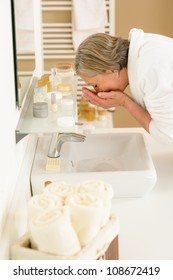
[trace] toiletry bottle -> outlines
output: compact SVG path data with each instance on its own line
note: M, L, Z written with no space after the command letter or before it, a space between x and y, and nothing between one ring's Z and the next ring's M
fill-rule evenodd
M49 74L44 74L44 76L43 74L41 78L44 82L45 87L46 85L46 93L50 92L51 90L51 84L49 80Z
M45 100L44 85L43 80L41 79L37 81L37 85L34 89L34 99L33 101L34 103L39 102L44 102Z
M51 84L51 90L53 91L57 91L57 85L61 83L61 79L58 75L57 73L57 69L58 68L55 67L51 68L51 75L49 76L49 80Z
M84 113L85 111L84 116L87 121L94 121L96 118L96 106L90 103L87 104L89 105L85 108Z
M88 106L88 101L86 99L82 98L81 99L78 106L78 117L81 118L85 118L85 110Z
M57 107L58 109L57 103L56 94L57 93L53 92L51 94L51 99L50 110L53 112L57 112Z

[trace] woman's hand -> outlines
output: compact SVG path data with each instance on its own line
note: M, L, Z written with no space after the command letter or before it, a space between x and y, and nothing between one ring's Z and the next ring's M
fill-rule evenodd
M103 92L97 92L92 91L85 87L83 87L82 90L83 94L84 92L84 97L91 103L104 108L107 109L112 107L123 106L124 106L126 95L126 94L118 90L117 91Z
M121 91L117 90L118 91L102 92L95 92L88 89L84 87L82 90L86 99L93 104L102 107L106 109L113 107L122 106L145 128L145 130L149 132L149 126L151 119L151 117L148 111L143 108L138 104L130 97L126 94Z

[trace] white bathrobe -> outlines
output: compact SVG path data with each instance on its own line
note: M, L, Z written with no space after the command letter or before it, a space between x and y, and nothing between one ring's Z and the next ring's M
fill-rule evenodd
M149 128L150 134L157 140L164 143L173 143L173 39L160 35L148 33L144 33L143 30L133 28L129 34L130 47L129 50L128 67L129 83L132 95L135 101L145 108L150 114L152 119Z

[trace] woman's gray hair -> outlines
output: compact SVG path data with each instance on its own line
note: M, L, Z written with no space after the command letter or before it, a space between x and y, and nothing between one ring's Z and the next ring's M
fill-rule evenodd
M75 59L75 70L77 75L94 76L105 72L108 70L112 71L117 70L119 71L127 66L128 56L129 45L129 41L120 37L116 37L109 35L105 33L97 33L90 36L83 41L78 48Z

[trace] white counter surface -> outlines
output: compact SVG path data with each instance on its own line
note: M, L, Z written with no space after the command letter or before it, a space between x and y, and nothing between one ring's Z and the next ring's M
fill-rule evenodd
M120 221L119 248L119 258L122 260L148 260L146 259L155 260L163 260L173 259L173 146L164 146L155 141L147 134L149 146L158 177L157 182L152 191L142 198L133 198L113 199L113 209L119 217ZM26 223L26 216L20 206L20 211L17 212L15 217L17 225L22 228L21 231L22 233ZM14 236L20 235L15 233L14 225L8 223L8 225L4 232L4 236L7 236L11 231ZM20 195L18 204L25 208L26 206L22 200L22 195ZM121 130L137 131L141 129L123 129Z
M113 204L113 208L119 217L120 219L119 252L119 258L125 260L145 260L149 259L153 260L157 260L165 259L163 260L173 259L173 146L163 146L148 136L150 150L157 174L157 182L152 191L144 198L114 199Z

